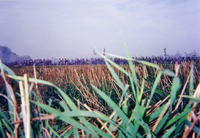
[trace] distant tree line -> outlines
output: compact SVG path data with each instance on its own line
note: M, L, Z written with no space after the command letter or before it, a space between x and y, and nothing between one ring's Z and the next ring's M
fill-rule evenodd
M70 59L63 58L61 59L56 60L54 59L38 59L32 60L32 59L20 61L11 62L9 63L5 63L7 66L14 67L31 66L35 64L37 66L42 66L59 65L98 65L96 64L104 65L105 63L103 58L90 58L92 59L83 58L79 59L79 58L68 60ZM166 57L168 58L160 57L133 57L133 59L147 61L152 63L161 64L173 64L176 62L180 63L186 61L195 61L197 65L198 63L199 65L200 58L198 57L178 57L180 58L172 57ZM118 58L108 58L117 64L121 65L122 64L128 64L127 60ZM134 64L138 64L137 62L133 61Z
M3 63L7 65L7 66L14 67L31 66L35 64L36 66L40 66L59 65L95 65L99 64L101 65L105 64L104 59L102 58L89 58L91 59L85 58L68 59L64 58L57 59L51 58L53 59L36 59L34 60L29 57L31 56L19 56L11 51L11 49L5 46L0 46L0 57ZM200 60L200 58L196 52L196 51L193 52L189 54L185 54L183 57L181 53L177 51L175 55L170 55L172 56L167 55L166 57L161 56L141 57L132 57L133 59L147 61L152 63L163 64L173 64L176 62L190 61L192 60L194 61L198 64ZM117 64L128 64L127 60L118 58L108 58ZM134 60L133 63L137 64Z

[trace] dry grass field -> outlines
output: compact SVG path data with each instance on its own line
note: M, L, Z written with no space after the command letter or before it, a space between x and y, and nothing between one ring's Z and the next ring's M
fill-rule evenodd
M198 129L199 123L194 119L199 117L200 112L198 103L190 101L192 94L195 98L199 98L199 91L196 90L199 86L200 78L200 65L196 64L193 62L182 62L181 64L159 65L159 68L154 67L143 64L134 65L135 75L132 72L129 77L127 74L133 71L130 65L121 65L116 68L117 65L112 64L112 69L109 68L110 65L80 65L58 66L47 66L12 68L12 69L17 76L23 76L27 74L28 78L36 78L35 83L28 82L27 84L30 85L29 91L37 94L31 99L36 102L38 97L41 104L47 105L63 113L63 109L61 103L66 100L66 104L68 101L64 97L63 93L69 96L69 97L79 110L83 110L94 111L95 115L100 116L95 111L101 112L102 113L121 127L116 132L116 128L113 129L112 123L106 127L109 120L102 122L102 119L95 119L86 117L87 120L97 128L103 130L101 134L99 130L97 131L101 137L106 131L110 137L131 137L132 133L124 125L122 120L127 120L122 114L125 114L132 122L131 127L136 127L138 131L133 133L140 137L158 136L162 135L166 137L171 135L176 136L181 136L188 135L193 136L198 136L200 129ZM54 137L68 135L74 137L78 135L80 136L94 136L94 133L83 127L76 130L72 129L72 124L62 122L62 126L58 125L60 119L52 119L55 121L50 121L51 117L46 122L40 121L44 123L41 127L47 126L45 131L39 132L45 137L52 136ZM6 77L7 82L11 85L14 92L19 93L20 89L19 82L20 78L10 77L11 78ZM38 113L43 114L51 113L51 109L39 104L39 106L33 107ZM1 109L5 112L9 109L6 98L1 97ZM19 94L16 97L17 113L23 112L20 106L21 100ZM137 116L136 110L144 120L138 124L134 121L133 113ZM184 125L181 120L175 117L182 116L187 112L186 121L187 127L183 127ZM6 95L6 90L4 86L4 79L1 78L1 93ZM44 80L54 84L58 87L52 87L53 85L42 82L36 80ZM115 110L112 104L119 104L119 109ZM123 116L114 118L117 111L120 112L118 116L122 115ZM183 99L184 95L189 95L190 97ZM138 111L139 106L144 111L142 112ZM38 137L39 133L35 131L34 135ZM68 110L70 103L68 104L65 110ZM175 123L174 118L176 118L179 123ZM78 117L80 122L85 122ZM173 100L174 104L168 104ZM104 92L101 95L98 91ZM106 101L106 96L110 99ZM51 122L51 127L47 125ZM5 134L10 133L6 130ZM163 75L159 74L163 71ZM133 78L137 78L137 80L131 79ZM170 116L167 120L166 116ZM78 120L76 116L74 120ZM167 107L170 108L167 112ZM158 129L161 124L162 127ZM176 80L178 82L174 84ZM65 122L63 118L61 120ZM15 130L15 136L17 133ZM139 127L141 124L142 128ZM173 91L175 95L172 94Z

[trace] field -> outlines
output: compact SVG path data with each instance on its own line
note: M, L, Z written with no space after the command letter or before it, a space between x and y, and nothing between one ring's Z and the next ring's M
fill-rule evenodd
M189 61L169 65L161 64L159 65L143 61L137 61L137 66L127 57L129 64L119 66L105 57L106 65L80 65L58 66L33 66L18 68L12 68L12 70L1 64L1 81L0 104L2 112L0 114L0 133L2 137L7 137L11 136L18 137L167 137L198 137L200 132L199 114L200 88L200 66L197 62ZM4 76L4 71L7 72Z

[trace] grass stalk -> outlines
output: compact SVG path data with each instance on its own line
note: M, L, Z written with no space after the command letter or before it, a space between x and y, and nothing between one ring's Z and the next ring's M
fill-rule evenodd
M27 120L26 125L27 128L26 131L27 129L26 138L30 138L31 136L31 131L29 130L31 130L30 126L31 128L30 117L31 117L30 114L30 108L29 95L28 80L27 74L24 74L24 78L25 92L25 100L26 114L26 122Z
M27 124L26 126L27 121L26 108L25 96L24 91L23 82L21 81L20 80L19 85L21 97L21 105L22 115L24 130L25 136L29 135L27 133Z
M171 99L169 99L166 105L162 111L156 122L153 127L152 129L153 133L156 129L161 120L168 109L171 103Z

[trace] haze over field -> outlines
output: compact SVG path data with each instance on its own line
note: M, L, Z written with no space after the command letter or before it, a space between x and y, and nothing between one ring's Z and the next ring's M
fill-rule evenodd
M125 51L122 38L123 37L126 42L132 56L149 56L154 55L158 56L164 54L164 48L166 48L168 54L173 55L178 51L182 53L187 52L189 53L195 50L200 54L200 1L196 0L181 0L177 1L173 0L143 0L139 1L133 0L92 0L84 1L72 0L70 1L0 1L0 45L5 45L12 49L12 51L19 55L29 55L32 59L42 58L67 58L71 59L76 58L87 58L94 57L93 50L97 49L102 52L105 47L106 52L115 54L125 56ZM119 33L121 31L122 37Z

